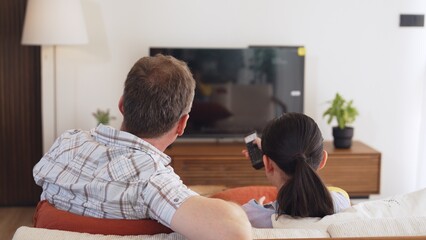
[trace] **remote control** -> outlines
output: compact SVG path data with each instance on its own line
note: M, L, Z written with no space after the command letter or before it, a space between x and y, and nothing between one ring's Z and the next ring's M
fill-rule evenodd
M254 142L254 141L257 137L257 136L256 132L254 132L248 135L244 138L248 152L253 168L258 169L260 169L264 167L263 160L263 154L259 147Z

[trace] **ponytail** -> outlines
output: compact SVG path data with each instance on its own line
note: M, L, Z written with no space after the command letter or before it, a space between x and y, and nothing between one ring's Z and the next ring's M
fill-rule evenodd
M328 190L314 169L306 162L310 161L302 154L294 157L293 161L289 162L294 166L287 166L287 169L294 169L293 175L287 181L283 187L279 190L277 198L278 206L277 212L279 216L285 214L295 217L323 217L334 213L334 208L331 196Z
M278 166L286 175L281 188L278 193L277 200L277 210L278 216L285 214L295 217L322 217L334 213L333 201L328 190L316 172L323 158L323 140L322 135L317 125L313 119L301 113L286 113L270 122L264 129L262 136L262 151L267 156L278 165Z

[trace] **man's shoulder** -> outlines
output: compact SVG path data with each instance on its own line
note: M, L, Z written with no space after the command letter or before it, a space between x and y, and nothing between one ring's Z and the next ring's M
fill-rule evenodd
M91 137L91 135L90 131L79 129L71 129L64 131L58 138L58 140L64 140L74 138L87 138Z
M64 148L75 147L85 145L82 143L95 142L96 142L90 131L79 129L71 129L65 131L56 139L54 145L53 143L52 148L60 148L58 149Z

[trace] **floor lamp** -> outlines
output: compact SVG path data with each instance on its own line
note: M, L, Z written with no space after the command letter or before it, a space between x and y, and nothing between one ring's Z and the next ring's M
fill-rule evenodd
M58 135L57 110L57 88L56 57L56 47L59 45L71 45L84 44L88 42L87 33L80 0L28 0L27 4L26 13L23 30L22 41L22 45L34 45L52 47L53 49L52 59L53 69L53 85L51 90L53 95L53 106L51 110L53 111L53 136L44 136L49 138L53 137L52 143ZM43 109L43 116L46 116L48 109ZM45 92L41 95L45 98ZM43 102L43 106L47 105ZM44 134L47 131L43 130ZM44 62L42 58L42 63Z

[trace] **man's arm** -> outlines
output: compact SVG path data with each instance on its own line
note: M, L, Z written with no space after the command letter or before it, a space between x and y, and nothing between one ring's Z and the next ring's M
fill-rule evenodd
M252 228L245 213L239 205L219 199L208 198L200 196L194 196L187 199L177 210L172 218L171 227L173 230L183 235L189 239L252 239Z

